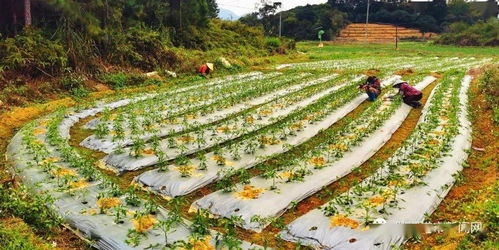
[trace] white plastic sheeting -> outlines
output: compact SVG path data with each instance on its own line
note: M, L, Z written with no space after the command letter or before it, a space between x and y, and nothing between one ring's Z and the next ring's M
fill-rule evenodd
M13 162L15 168L19 175L23 177L23 182L29 186L36 193L41 193L50 194L54 199L54 203L50 204L50 209L52 209L72 227L82 233L83 236L95 242L94 247L106 250L137 249L144 249L151 245L158 244L164 244L165 240L162 232L157 229L150 229L145 233L146 237L141 239L139 245L132 247L126 243L128 231L134 227L131 221L131 217L123 218L123 223L119 224L114 222L114 216L107 214L89 214L89 210L99 210L96 206L97 197L100 192L107 192L106 188L102 188L98 187L99 181L95 181L88 186L80 189L72 195L65 191L59 190L58 186L54 179L50 178L50 175L38 168L31 166L34 160L23 143L21 131L14 136L8 146L6 155L9 161ZM170 244L176 241L188 241L191 234L189 227L192 224L186 220L182 220L182 222L168 234L168 241ZM159 220L167 218L167 210L160 208L155 217ZM56 148L46 145L51 157L61 157ZM142 205L138 207L126 206L127 211L143 211L144 207ZM241 247L244 249L251 249L259 247L244 241ZM36 135L41 142L47 142L46 134ZM215 245L215 231L211 231L212 240L210 244ZM68 164L63 162L58 162L57 165L68 168ZM123 197L119 197L124 205ZM65 124L70 123L66 120Z
M238 198L232 193L227 193L221 190L204 197L194 202L193 207L208 209L212 214L225 217L237 216L241 216L244 221L243 227L247 229L259 232L268 225L270 221L264 223L257 221L250 221L254 216L258 216L262 218L273 218L280 215L285 212L290 204L302 200L349 173L355 168L359 166L373 155L390 139L392 135L399 127L408 115L411 109L409 105L402 105L395 112L384 124L371 135L363 140L361 144L353 148L348 152L338 161L328 164L329 166L319 169L310 170L314 173L305 176L303 181L285 182L278 182L276 191L266 190L255 199L247 200ZM269 188L274 184L272 179L266 179L258 176L252 178L249 185L259 188ZM420 91L436 80L433 76L429 76L415 86ZM242 188L241 185L238 190Z
M337 76L337 74L330 75L299 84L290 86L249 100L243 103L239 103L228 108L220 110L206 116L201 116L190 120L189 124L199 126L219 121L235 114L279 98L307 87L329 81ZM98 150L108 154L114 151L119 146L125 146L133 144L133 140L129 137L119 141L113 141L112 135L101 139L96 137L95 135L91 135L81 142L80 145L93 150ZM147 140L154 136L158 136L161 137L169 135L173 131L177 133L184 130L184 126L181 124L174 124L160 127L158 132L141 135L140 138ZM293 81L293 79L285 79L278 82L283 84L287 82Z
M245 73L227 76L226 77L218 78L207 81L203 81L187 86L161 92L152 95L151 94L149 98L160 96L171 95L184 92L190 91L197 88L202 87L209 87L213 86L217 88L220 88L226 85L235 81L250 81L255 79L259 77L263 77L265 75L261 72L256 71L256 72ZM98 118L93 119L83 126L86 129L95 129L97 124L100 123L100 119ZM148 98L142 98L132 102L148 99ZM265 76L273 76L277 75L273 73L272 74L268 74ZM120 101L125 101L124 99ZM120 107L125 105L120 105Z
M258 72L252 72L250 73L240 74L217 79L189 86L163 92L151 94L146 94L142 96L116 101L109 103L99 103L93 108L87 109L68 115L68 119L65 119L59 126L59 132L63 138L70 138L69 128L71 127L81 119L98 114L106 109L112 110L129 104L148 99L156 97L156 96L168 93L169 94L174 94L187 91L199 87L199 85L203 84L203 86L210 86L218 84L228 80L235 79L240 79L262 75L264 73ZM99 121L94 121L95 119L88 123L96 125Z
M468 158L468 151L471 145L471 124L467 118L468 99L467 92L472 76L464 76L459 94L461 104L458 116L460 125L458 134L451 144L452 151L442 158L439 167L429 172L423 181L428 185L414 187L399 195L400 208L392 208L386 213L390 214L385 224L377 225L371 225L369 230L365 231L357 230L344 227L331 227L329 217L325 216L321 208L313 210L291 223L281 234L284 239L323 249L390 249L394 246L403 244L412 234L413 228L399 223L424 223L425 216L432 213L451 188L455 180L453 175L461 170L463 162ZM425 107L425 111L420 119L420 123L428 110L433 94ZM386 168L378 171L388 171Z
M269 125L273 124L308 105L312 105L322 98L333 93L346 86L346 84L339 84L341 85L336 85L310 97L284 107L278 111L273 113L254 122L252 127L248 129L244 134L246 134ZM156 155L148 155L137 158L130 156L130 149L125 149L125 153L119 154L112 153L106 156L103 160L110 168L122 173L128 171L134 171L158 163L159 159ZM188 150L182 152L180 149L171 149L166 145L166 141L163 141L159 148L164 152L168 152L168 160L174 159L182 155L186 155L194 153L198 151L221 143L226 141L235 139L243 135L242 133L224 134L207 134L203 135L204 140L206 143L200 147L194 144L187 145ZM215 140L216 136L222 139ZM192 137L196 136L193 132Z
M220 166L213 161L209 161L207 169L196 173L188 178L184 178L176 171L162 172L156 169L144 173L136 177L135 181L140 185L150 190L160 194L166 197L175 197L185 195L223 177L219 175ZM316 135L322 130L327 128L349 113L359 105L366 99L365 95L361 95L333 112L323 120L309 125L293 137L286 140L286 144L293 146L299 145ZM281 144L269 145L263 149L259 149L253 154L246 154L242 155L240 160L234 162L229 166L235 170L242 169L246 169L264 161L265 158L272 155L280 154L289 150L291 147L285 147ZM205 159L211 159L215 153L207 153ZM384 83L388 84L398 77L391 77ZM199 160L193 160L192 165L199 165ZM358 77L353 82L360 80ZM248 140L254 140L253 137Z
M56 200L49 206L72 227L94 242L94 247L105 250L138 249L143 249L155 244L164 244L164 236L158 229L149 230L146 234L146 238L142 238L138 246L132 247L125 242L129 229L134 228L129 217L124 219L124 223L118 224L114 223L114 217L107 214L99 214L93 215L81 212L96 208L96 198L99 192L107 191L98 187L99 181L91 182L89 186L83 188L73 195L59 189L58 185L50 175L39 168L33 167L34 160L23 142L22 136L23 130L21 130L11 140L7 148L6 159L13 163L14 168L25 184L37 193L48 193ZM106 108L111 109L126 105L132 102L152 97L152 94L136 98L127 99L106 104L99 104L102 106L77 112L69 112L58 126L58 131L61 137L68 139L71 126L79 120L96 114ZM191 234L189 227L191 223L184 219L168 236L169 243L181 240L188 241ZM47 144L46 132L36 136L40 141L44 142L51 157L61 157L56 148ZM159 207L159 212L155 215L158 220L166 218L167 214L165 209ZM260 247L243 241L241 248L246 249L252 249ZM144 210L144 208L127 206L127 210L132 211ZM215 231L211 231L211 244L215 246ZM57 162L60 167L70 168L69 164L62 162ZM50 115L39 120L51 119ZM47 129L41 125L37 128Z
M192 108L197 107L208 106L216 103L228 98L236 96L248 91L252 91L260 88L262 86L251 86L252 80L269 81L277 85L289 83L293 79L271 79L280 74L271 73L260 76L261 75L242 79L232 83L235 84L244 82L251 87L241 91L231 92L224 95L211 98L207 101L199 102L192 105L185 105L185 103L171 107L171 103L164 100L163 106L170 108L165 111L159 112L165 118L169 117L172 114L180 114ZM132 131L127 127L124 128L125 139L118 142L114 142L114 137L111 135L104 136L100 138L95 135L92 135L83 140L80 145L89 149L101 151L105 153L110 153L117 147L121 145L124 146L132 144L131 136L133 136ZM246 105L238 105L227 110L220 111L215 115L222 116L217 119L222 119L234 113L239 112L245 109ZM157 136L166 136L172 129L176 132L180 131L182 127L178 125L174 126L160 127ZM95 126L101 121L98 117L86 124L86 127ZM152 133L147 133L140 136L140 138L149 139L155 135ZM106 124L109 130L114 130L113 126L111 122L107 122ZM211 118L203 118L200 120L206 120L204 124L211 122ZM196 94L192 94L189 96L198 96L203 92L201 91ZM143 121L144 117L138 117L136 121ZM270 96L266 96L267 98L263 98L260 102L272 97ZM195 124L197 120L193 120L190 124ZM216 92L216 90L210 89L209 92ZM219 89L220 85L215 88ZM304 75L298 77L304 77Z

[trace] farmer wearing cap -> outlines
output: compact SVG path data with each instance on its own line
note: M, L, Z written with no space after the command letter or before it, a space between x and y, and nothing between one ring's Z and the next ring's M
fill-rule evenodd
M204 64L199 68L198 73L202 76L206 78L210 78L209 77L208 75L214 70L214 66L213 63L208 63Z
M413 107L413 108L417 108L421 107L422 104L419 102L422 98L422 92L418 90L404 81L400 80L398 80L393 86L394 88L398 88L399 90L398 94L401 94L404 102L405 103ZM393 95L392 98L394 97Z
M367 95L368 95L368 100L374 102L377 98L381 92L381 85L379 79L375 76L369 76L366 81L366 82L359 86L359 89L361 89L365 90Z

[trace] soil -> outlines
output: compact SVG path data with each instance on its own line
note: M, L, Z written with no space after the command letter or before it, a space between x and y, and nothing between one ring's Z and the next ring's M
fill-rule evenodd
M411 68L407 68L409 69L403 69L396 72L394 74L402 76L405 76L410 75L414 73L414 70Z
M493 110L478 82L478 71L469 72L475 76L470 89L470 102L473 132L472 135L472 147L484 150L479 150L471 149L468 161L469 165L465 167L461 173L461 179L453 186L448 194L440 204L430 218L431 222L453 222L457 221L490 223L490 221L484 221L484 203L494 197L496 197L494 188L497 180L497 162L499 162L499 140L497 135L498 125L492 120ZM404 246L409 249L424 249L435 247L450 249L456 249L459 243L465 236L465 234L442 234L437 234L425 235L423 239L420 243L409 243Z

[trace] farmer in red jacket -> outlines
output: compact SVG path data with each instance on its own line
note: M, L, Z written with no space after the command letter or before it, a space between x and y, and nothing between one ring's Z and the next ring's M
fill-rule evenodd
M359 86L359 90L360 89L366 90L365 91L368 96L368 100L374 102L377 98L381 92L381 87L380 80L375 76L369 76L365 83Z
M214 70L214 66L213 63L208 63L204 64L199 68L198 73L205 78L209 78L208 75Z
M413 107L413 108L417 108L421 107L422 104L419 102L422 98L422 92L411 86L406 82L401 80L398 80L393 86L394 88L398 88L399 90L398 94L401 94L404 102L405 103Z

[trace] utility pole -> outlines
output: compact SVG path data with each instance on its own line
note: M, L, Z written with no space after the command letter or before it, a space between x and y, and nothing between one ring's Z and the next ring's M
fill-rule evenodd
M282 33L282 11L279 11L279 37L281 37ZM281 9L282 5L282 2L274 2L274 6L277 8Z
M282 12L279 12L279 37L281 37L282 33Z
M182 1L179 1L179 29L181 33L182 31Z
M396 33L395 40L396 50L398 50L398 21L396 24Z
M367 9L366 18L365 35L365 43L367 46L368 42L368 32L369 16L370 0L367 0Z

